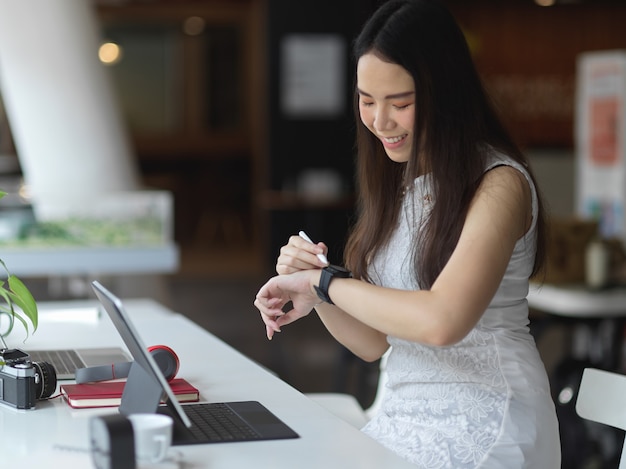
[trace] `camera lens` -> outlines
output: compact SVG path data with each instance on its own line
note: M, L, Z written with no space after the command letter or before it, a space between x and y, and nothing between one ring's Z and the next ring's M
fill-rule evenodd
M39 379L35 379L36 399L46 399L52 396L56 389L57 383L57 377L55 368L50 364L46 362L32 362L32 364L35 369Z

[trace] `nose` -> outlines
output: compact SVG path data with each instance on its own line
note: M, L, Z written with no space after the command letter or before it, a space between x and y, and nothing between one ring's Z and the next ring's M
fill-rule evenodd
M379 132L384 131L389 129L393 127L393 122L390 116L388 111L385 106L379 106L376 110L374 117L373 127Z

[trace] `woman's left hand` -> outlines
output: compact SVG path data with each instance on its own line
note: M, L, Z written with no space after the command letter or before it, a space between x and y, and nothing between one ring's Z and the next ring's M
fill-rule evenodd
M287 275L281 275L271 278L257 293L254 304L260 312L262 319L265 323L267 336L270 340L275 332L280 332L280 327L291 323L309 314L320 301L313 287L319 283L320 269L297 271ZM284 312L283 307L291 301L292 309Z

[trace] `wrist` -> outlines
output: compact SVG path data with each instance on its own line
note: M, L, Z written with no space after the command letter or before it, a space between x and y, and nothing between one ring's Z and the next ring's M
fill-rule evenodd
M317 285L312 285L319 298L324 302L333 305L334 303L331 299L328 291L331 283L336 278L348 278L352 277L351 272L340 266L333 265L332 264L321 269Z

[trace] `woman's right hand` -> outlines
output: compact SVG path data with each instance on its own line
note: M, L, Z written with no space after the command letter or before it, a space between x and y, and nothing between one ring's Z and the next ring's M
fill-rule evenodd
M315 244L309 242L297 235L293 235L289 239L288 243L281 248L279 257L277 258L276 271L279 275L290 274L302 270L319 269L329 265L320 260L316 255L321 254L327 255L328 247L322 242Z

